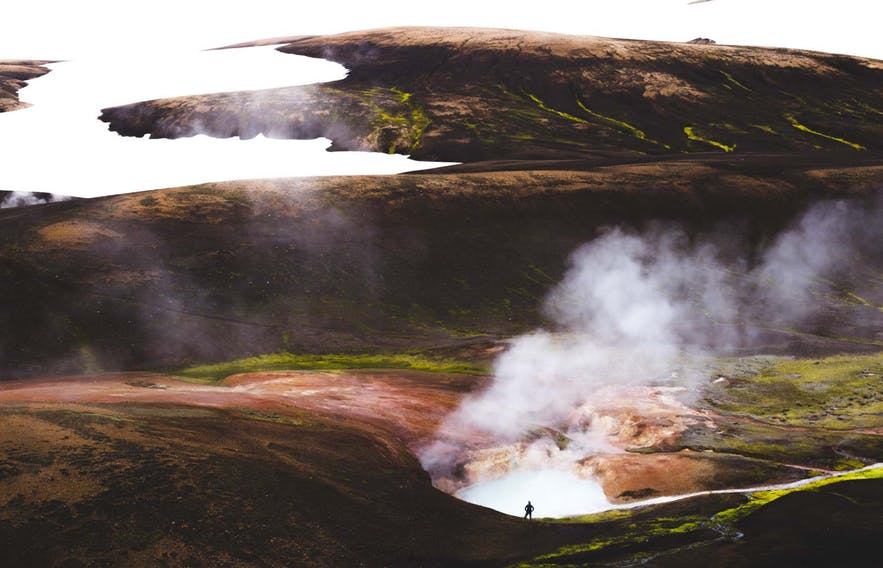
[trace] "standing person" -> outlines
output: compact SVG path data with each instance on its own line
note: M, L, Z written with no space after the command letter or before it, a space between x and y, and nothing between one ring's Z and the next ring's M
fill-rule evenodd
M524 508L525 512L524 518L525 520L530 519L532 519L532 512L534 511L534 507L529 500L527 504Z

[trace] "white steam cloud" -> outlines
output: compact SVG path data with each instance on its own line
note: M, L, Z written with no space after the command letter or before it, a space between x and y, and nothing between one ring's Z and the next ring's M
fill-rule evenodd
M70 200L68 196L39 192L32 192L13 191L9 192L0 192L0 209L28 206Z
M451 491L525 471L551 469L586 473L583 461L595 453L622 451L611 447L611 434L622 431L623 424L612 425L597 413L610 389L649 386L687 392L708 377L701 358L747 348L757 351L766 322L798 323L817 315L819 289L849 286L862 293L883 295L879 281L869 290L849 272L863 258L880 256L882 199L871 204L845 201L827 202L814 206L793 225L751 256L748 245L732 246L735 238L692 237L676 226L656 226L641 233L614 227L573 253L567 274L547 298L545 309L554 326L515 339L494 364L494 381L484 390L470 396L445 421L434 440L421 451L422 462L439 486ZM462 496L493 507L472 489Z
M721 317L732 318L736 310L723 292L726 271L722 269L712 246L691 247L684 233L673 229L657 229L641 236L614 229L576 251L571 259L572 268L547 299L547 311L561 332L539 331L516 339L509 350L500 356L494 366L495 381L485 393L467 399L452 418L511 442L536 425L559 429L576 407L590 399L599 385L656 382L669 379L682 354L727 340L705 332L712 324L698 307Z

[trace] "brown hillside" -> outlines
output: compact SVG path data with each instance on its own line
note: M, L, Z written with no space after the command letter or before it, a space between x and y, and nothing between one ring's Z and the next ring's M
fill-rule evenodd
M106 109L101 118L121 134L172 138L204 133L219 137L264 135L286 138L329 137L338 150L369 150L407 154L419 159L461 161L590 157L600 152L630 155L715 151L720 152L793 151L882 149L883 125L883 63L875 60L795 50L623 40L516 31L460 28L397 28L287 39L282 51L341 62L351 72L344 80L321 85L268 90L165 99Z
M814 199L872 196L883 181L883 170L871 153L863 153L836 161L837 155L825 155L828 163L785 156L698 157L604 167L511 171L443 173L229 182L0 211L0 310L4 375L104 369L160 368L279 351L326 353L436 347L513 335L543 324L542 299L565 272L568 255L604 227L617 224L639 227L656 222L675 222L710 238L720 233L749 250L767 240ZM832 290L821 297L819 321L808 324L779 319L747 323L769 334L763 344L766 351L874 349L882 312L842 296L841 286L874 289L882 260L870 250L845 284L831 283Z
M25 108L29 105L20 101L18 97L18 91L25 86L28 80L39 77L49 72L45 65L51 61L2 60L1 60L0 61L0 113Z

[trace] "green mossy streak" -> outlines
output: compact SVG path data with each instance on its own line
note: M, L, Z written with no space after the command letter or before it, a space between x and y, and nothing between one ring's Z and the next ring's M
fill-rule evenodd
M556 109L549 106L536 96L529 93L527 95L540 109L570 121L585 124L591 124L589 121L565 112Z
M824 478L796 488L777 490L760 491L749 494L747 502L739 506L719 512L712 517L711 521L726 532L736 532L735 524L745 518L758 509L777 499L789 494L802 491L809 491L840 482L883 478L883 468L872 468L834 477Z
M649 542L655 539L705 530L712 530L725 537L736 538L741 534L737 527L738 523L762 507L783 496L800 491L809 491L840 482L883 478L883 468L872 468L817 480L802 486L788 489L759 491L746 494L744 503L722 510L708 517L693 515L678 517L660 517L629 522L630 518L638 514L638 510L613 511L582 517L562 520L558 522L583 523L628 523L623 525L627 530L616 536L603 536L584 543L566 546L517 565L521 568L551 566L585 565L585 554L604 550L613 547L627 547ZM567 560L573 560L578 564L568 564ZM639 553L631 559L640 557Z
M281 370L337 370L360 369L403 369L433 372L472 374L485 374L487 369L470 363L446 358L437 358L414 353L344 354L306 355L283 352L240 359L233 361L195 366L179 370L175 374L183 378L205 382L216 382L231 375L242 373Z
M835 141L848 146L856 150L867 150L864 146L841 138L823 133L812 129L800 123L793 114L785 114L785 118L794 128L807 133L818 136Z
M665 147L667 150L672 148L668 145L657 141L648 137L645 132L626 122L618 119L601 114L588 108L581 100L577 99L577 105L585 112L591 116L607 123L617 128L633 135L640 140Z
M729 146L719 142L695 134L694 127L688 126L683 129L686 136L691 140L705 143L723 150L726 152L732 152L736 147L735 145Z
M747 92L752 92L752 90L740 82L735 79L732 75L724 71L719 71L727 80L730 83Z

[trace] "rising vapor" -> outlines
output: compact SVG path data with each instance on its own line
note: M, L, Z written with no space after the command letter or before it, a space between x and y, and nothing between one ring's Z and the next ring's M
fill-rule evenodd
M524 471L580 471L580 464L593 454L622 451L622 440L613 439L625 426L599 412L599 402L615 388L655 387L661 398L674 393L682 403L708 381L707 358L740 350L763 350L760 334L766 322L792 326L816 317L819 303L812 300L822 287L841 286L861 257L881 254L883 198L871 203L852 201L823 202L811 208L788 229L749 256L746 243L737 247L710 236L691 236L680 227L659 225L640 232L615 227L573 252L565 278L550 292L544 308L553 325L515 339L494 364L494 380L487 389L467 397L440 428L435 439L420 452L422 462L441 488L453 490ZM693 412L685 405L680 413Z
M34 192L16 191L4 192L0 191L0 209L43 204L69 200L71 197L42 192Z

